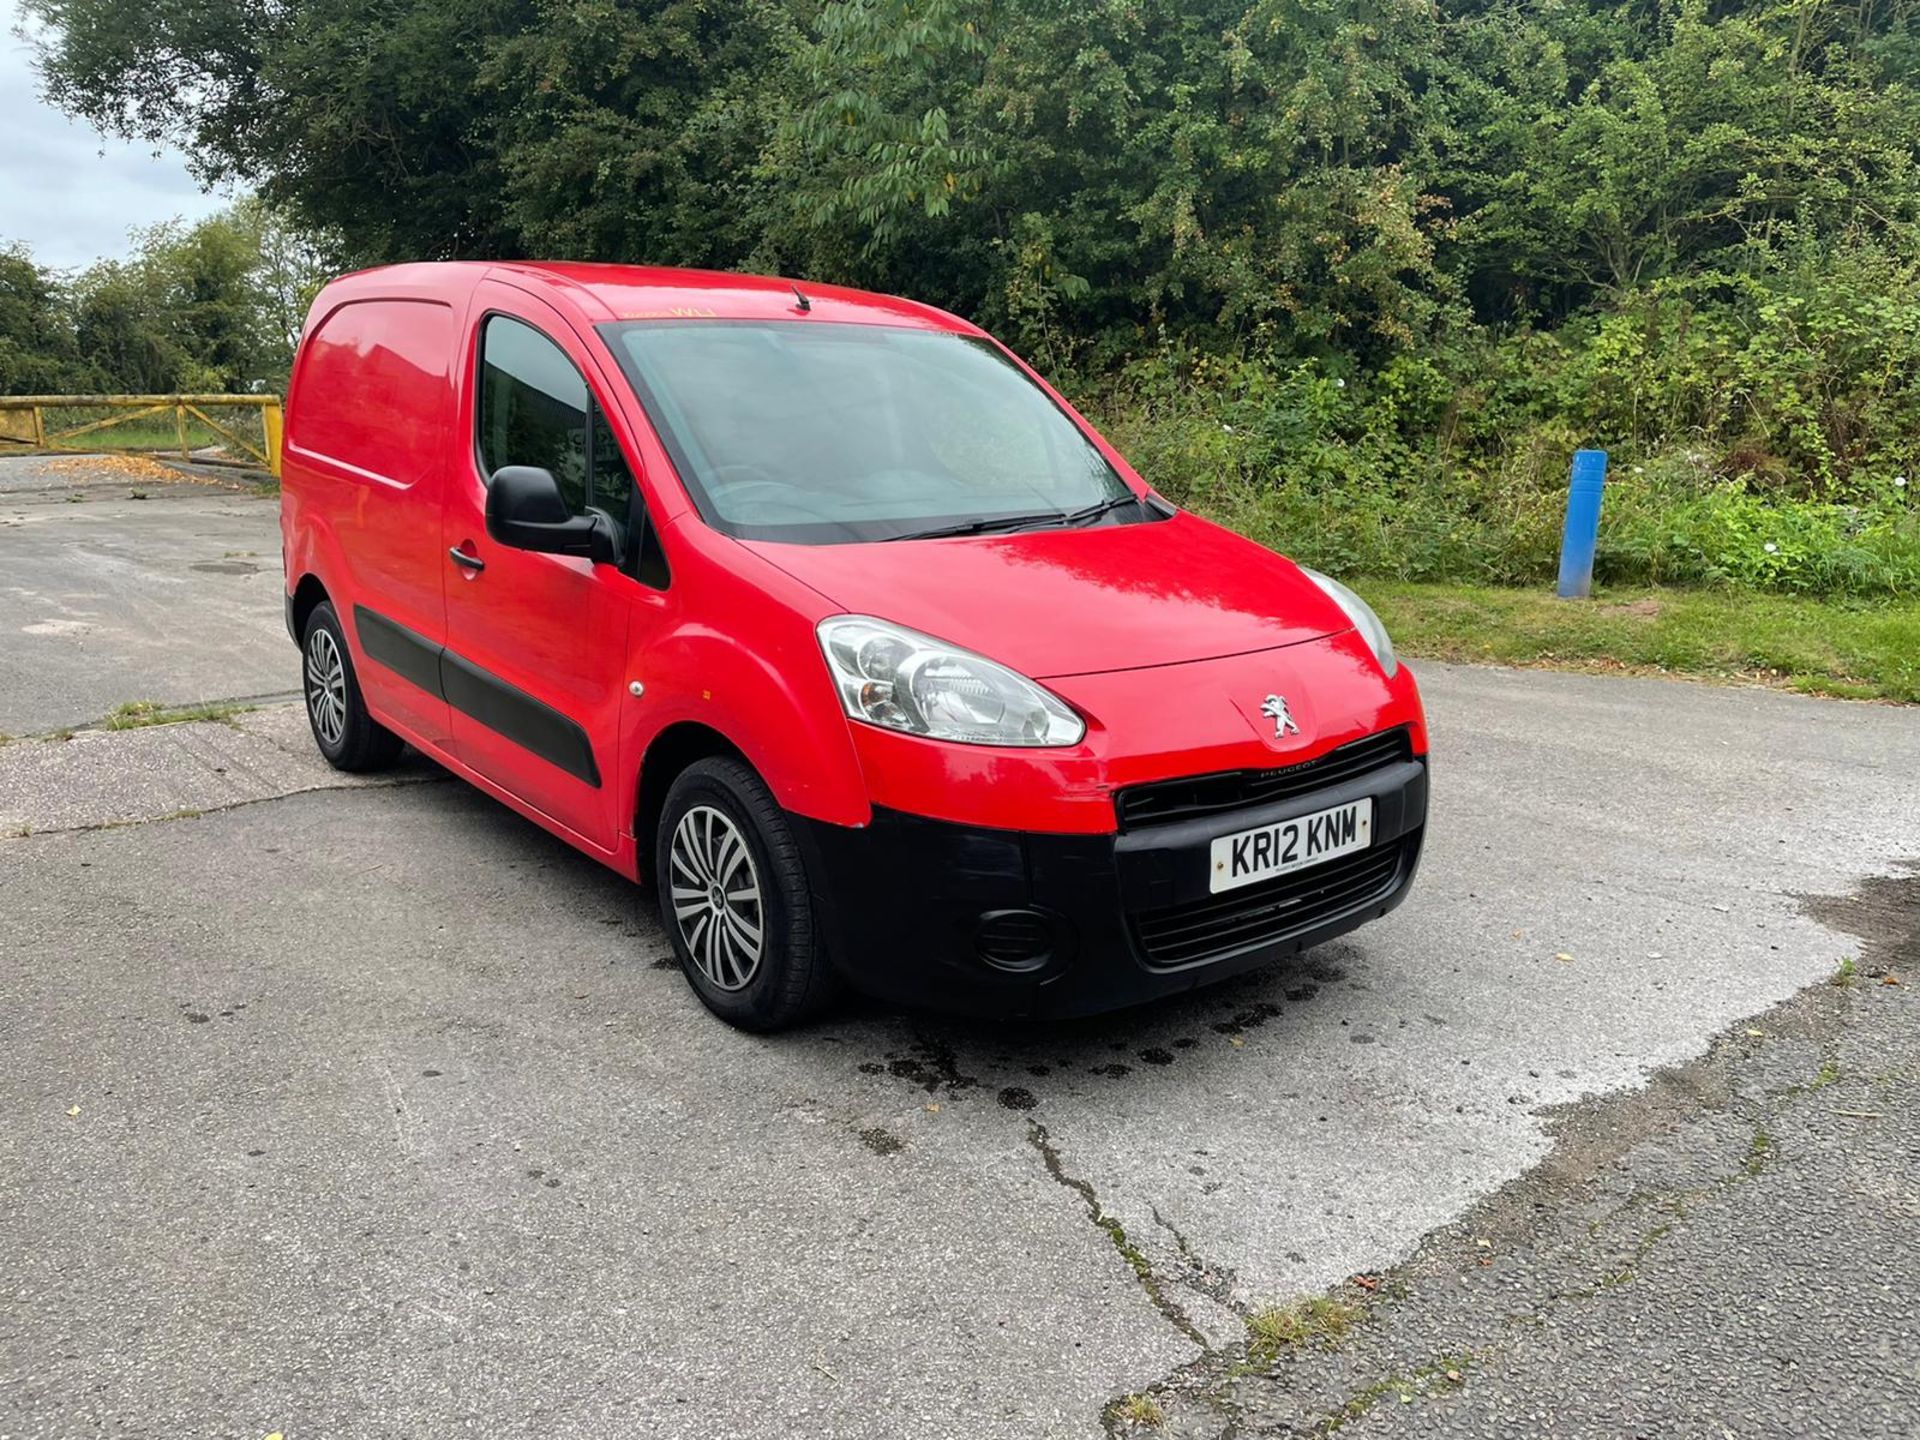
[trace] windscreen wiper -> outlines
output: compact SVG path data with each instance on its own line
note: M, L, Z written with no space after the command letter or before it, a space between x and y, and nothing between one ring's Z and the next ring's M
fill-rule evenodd
M1042 525L1049 526L1070 527L1093 521L1116 509L1131 503L1140 503L1140 497L1130 492L1124 495L1109 498L1079 509L1036 518L1022 524L1021 528L1036 528Z
M890 541L938 538L979 534L1006 529L1020 529L1035 524L1055 522L1064 518L1058 511L1045 514L987 517L886 537Z
M887 537L891 540L913 540L959 536L996 532L1013 532L1042 527L1068 527L1094 520L1126 504L1139 502L1140 498L1130 492L1126 495L1109 498L1078 510L998 517L988 517Z

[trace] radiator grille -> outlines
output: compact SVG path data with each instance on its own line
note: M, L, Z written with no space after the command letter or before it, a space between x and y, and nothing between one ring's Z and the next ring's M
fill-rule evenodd
M1116 793L1115 802L1120 828L1127 830L1241 809L1287 799L1348 781L1411 758L1410 736L1404 726L1358 739L1303 764L1268 770L1246 770L1160 781L1124 788Z

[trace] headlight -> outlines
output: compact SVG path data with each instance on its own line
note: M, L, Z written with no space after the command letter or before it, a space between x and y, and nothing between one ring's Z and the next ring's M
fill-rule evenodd
M1341 607L1355 628L1369 644L1389 679L1397 673L1397 659L1389 636L1383 623L1372 609L1358 594L1339 582L1304 565L1300 569Z
M846 714L855 720L929 738L975 744L1034 747L1075 745L1085 736L1085 723L1064 702L1023 677L983 657L897 625L868 617L840 616L822 621L816 629Z

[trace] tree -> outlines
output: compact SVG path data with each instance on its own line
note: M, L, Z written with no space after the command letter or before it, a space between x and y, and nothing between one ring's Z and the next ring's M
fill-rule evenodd
M130 252L65 278L36 265L23 249L0 249L0 393L243 391L283 388L306 309L328 274L320 245L256 199L189 226L176 221L133 232Z
M1920 119L1910 70L1893 72L1875 56L1901 53L1870 43L1906 28L1910 6L1844 6L1817 0L1786 6L1682 1L1658 6L1497 7L1454 28L1464 83L1443 180L1462 216L1456 261L1491 314L1533 307L1556 319L1605 295L1617 296L1662 279L1710 270L1768 268L1781 260L1789 221L1797 232L1892 231L1920 216Z
M531 254L781 270L909 292L982 318L1048 361L1098 372L1159 346L1245 353L1364 373L1411 354L1433 359L1478 325L1557 325L1658 283L1774 273L1789 245L1846 235L1888 245L1920 216L1918 0L1247 0L506 0L314 0L294 7L241 0L24 0L41 29L41 63L51 97L105 130L183 146L206 178L242 181L308 232L335 237L338 262Z
M55 274L37 264L22 247L0 248L0 395L64 393L82 372L70 312Z

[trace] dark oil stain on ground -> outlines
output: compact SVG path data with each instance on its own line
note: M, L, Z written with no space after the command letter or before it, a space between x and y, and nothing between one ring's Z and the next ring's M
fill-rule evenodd
M1112 1029L1098 1017L1086 1023L1064 1022L1055 1038L1076 1040L1085 1048L1077 1061L1061 1054L1048 1062L1026 1059L1004 1045L1004 1035L994 1035L1003 1045L979 1050L979 1058L992 1060L994 1069L1018 1068L1035 1079L1078 1072L1117 1082L1133 1073L1133 1061L1155 1068L1171 1067L1201 1044L1201 1036L1184 1033L1163 1044L1133 1050L1125 1040L1111 1040ZM955 1047L973 1036L962 1025L959 1041L918 1030L905 1053L894 1051L856 1064L858 1074L899 1079L928 1092L955 1095L981 1085L980 1079L961 1070ZM1218 1035L1236 1039L1282 1015L1283 1005L1268 999L1245 1000L1246 985L1229 983L1208 1008L1224 1017L1208 1025ZM1310 960L1286 979L1294 981L1283 992L1288 1001L1300 1005L1316 998L1326 986L1346 979L1346 970L1333 960ZM1025 1086L1009 1086L997 1092L1000 1105L1021 1111L1039 1103L1039 1098ZM1085 1051L1102 1043L1119 1058L1089 1064ZM1355 1044L1376 1044L1375 1035L1353 1036ZM1274 977L1268 976L1262 988L1272 986Z
M876 1155L887 1156L902 1152L906 1147L906 1142L900 1137L881 1127L875 1126L862 1129L856 1133L862 1144Z
M919 1053L902 1056L891 1052L886 1056L885 1073L918 1086L930 1094L943 1090L949 1094L956 1094L979 1085L976 1078L960 1071L952 1046L946 1042L916 1038L914 1048ZM879 1073L878 1069L868 1069L876 1062L866 1062L859 1067L863 1073Z
M1249 1030L1255 1029L1281 1014L1281 1006L1268 1001L1257 1001L1235 1012L1229 1019L1213 1023L1211 1027L1216 1033L1229 1036L1242 1034Z

